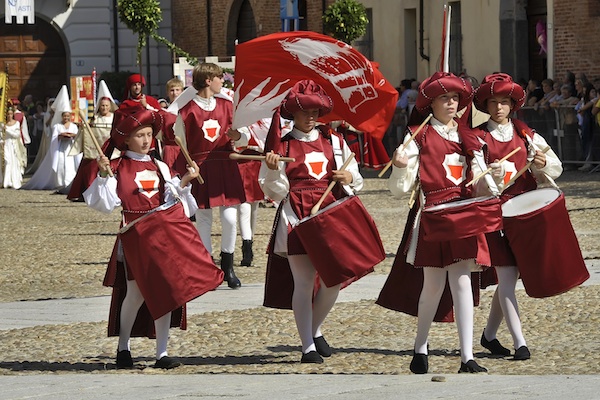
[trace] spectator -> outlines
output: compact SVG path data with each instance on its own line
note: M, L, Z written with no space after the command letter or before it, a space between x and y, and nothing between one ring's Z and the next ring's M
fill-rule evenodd
M583 85L582 93L582 97L575 107L577 114L582 150L582 157L585 164L578 169L581 171L589 171L592 167L591 160L592 162L592 149L594 121L592 110L596 101L596 91L592 84L589 82Z
M184 88L184 84L182 80L178 78L173 78L168 81L167 80L166 87L167 95L169 99L169 103L173 103L174 100L183 92Z
M549 106L553 108L558 108L564 106L572 106L578 103L578 98L572 94L574 89L568 84L562 84L560 92L560 96L553 101Z
M543 97L536 103L534 105L535 110L539 108L547 109L551 100L560 92L554 89L555 82L551 79L544 79L542 82L542 89L544 93Z
M537 80L533 79L530 79L527 86L527 91L526 89L527 94L526 105L528 106L532 106L539 101L544 97L544 93Z

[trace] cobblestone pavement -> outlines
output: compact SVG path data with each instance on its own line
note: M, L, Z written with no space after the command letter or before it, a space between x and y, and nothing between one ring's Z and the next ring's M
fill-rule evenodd
M372 300L338 303L324 325L324 331L336 353L321 366L299 364L300 347L292 312L262 308L203 313L189 316L188 331L171 330L169 353L181 359L184 365L171 373L143 367L153 364L154 342L147 339L132 339L133 355L139 368L132 371L114 370L116 338L106 338L106 322L77 323L61 325L44 325L21 329L3 330L0 339L0 374L98 372L120 374L277 373L407 374L416 324L415 318L381 308ZM17 191L0 189L0 207L2 251L0 255L0 302L109 296L111 289L102 287L101 283L119 222L119 212L104 215L49 191ZM495 374L543 375L554 374L600 374L600 342L594 339L600 327L600 285L577 288L563 295L545 299L531 299L521 289L518 294L525 336L533 356L531 360L521 362L489 357L477 343L485 323L492 292L483 292L481 304L475 311L475 354L479 362ZM600 259L600 182L598 175L567 170L557 182L565 192L570 216L586 259ZM406 200L392 199L384 180L371 177L366 180L361 198L377 223L388 257L376 269L375 274L388 274L403 229L407 211ZM460 362L455 324L434 324L430 336L431 355L430 364L433 373L457 373ZM236 272L244 284L263 283L266 257L264 253L274 214L274 208L260 208L255 242L255 264L252 268L236 267ZM498 338L509 347L511 337L503 325ZM216 229L213 233L213 248L219 249L219 234ZM218 213L215 213L215 227L219 226Z

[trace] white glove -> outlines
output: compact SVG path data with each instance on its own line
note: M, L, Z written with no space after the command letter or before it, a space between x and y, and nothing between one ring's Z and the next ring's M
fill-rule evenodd
M505 173L505 171L503 165L499 163L495 162L489 164L489 167L492 168L492 175L496 181L504 177Z

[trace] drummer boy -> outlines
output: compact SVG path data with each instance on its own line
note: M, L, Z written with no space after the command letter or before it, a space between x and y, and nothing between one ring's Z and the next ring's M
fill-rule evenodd
M323 207L362 188L363 180L356 161L352 158L346 170L339 170L343 162L351 157L351 152L343 138L323 125L317 127L317 119L329 113L333 107L333 102L321 86L310 80L296 82L272 118L276 122L281 117L294 120L294 128L282 139L279 124L272 124L267 139L267 154L259 174L259 181L264 192L268 197L280 203L276 216L268 250L269 254L265 293L265 306L292 309L302 345L301 363L323 363L323 357L331 356L332 350L321 332L321 326L336 300L341 284L328 287L320 277L318 288L315 292L316 270L293 227L301 219L308 216L332 180L339 183L323 202ZM280 278L291 274L293 281L288 285L280 285ZM295 158L294 162L280 163L280 155ZM343 252L345 243L329 243Z
M472 97L472 88L469 82L450 73L436 72L420 85L416 103L404 143L393 154L393 170L388 181L388 186L393 195L400 197L414 190L416 201L409 214L402 240L391 272L377 300L378 304L391 309L417 315L418 319L413 359L410 364L410 370L417 375L429 372L428 351L428 336L433 320L452 321L451 304L449 308L450 317L439 318L436 314L447 282L449 283L459 338L461 362L458 372L476 373L488 371L474 360L473 349L473 311L474 301L471 285L471 272L489 265L489 256L483 233L457 240L451 233L445 241L426 241L421 223L424 207L433 206L470 198L466 184L470 179L470 165L465 148L465 127L459 124L456 118L457 111L468 105ZM418 125L432 112L431 120L417 133ZM418 294L413 289L421 286L422 279L422 288ZM413 140L409 139L416 133Z
M483 166L474 159L473 170L475 175L491 166L491 174L499 190L502 191L501 198L503 202L520 194L534 190L543 185L551 184L562 174L562 165L560 160L542 136L521 121L510 117L524 105L526 94L522 87L513 81L512 77L503 73L496 73L486 76L474 95L474 104L478 109L490 115L490 119L478 127L475 131L485 145L483 149ZM499 326L504 318L512 338L514 348L513 359L518 360L530 359L530 353L523 335L515 290L516 284L519 277L519 270L506 235L498 231L486 234L491 256L491 261L497 275L498 285L494 294L486 327L479 342L494 355L505 356L511 355L511 351L500 344L496 336ZM476 185L478 194L483 195L489 193L487 185L481 180ZM504 156L520 146L519 151L503 162L499 162ZM532 235L541 236L541 232L531 232Z
M124 113L112 130L110 140L114 146L125 153L119 158L111 161L104 155L98 159L99 175L84 193L84 199L90 207L102 212L109 213L118 206L122 206L123 227L118 236L103 284L113 288L108 331L109 336L119 336L116 363L117 368L132 368L134 364L130 353L130 336L156 337L156 368L171 369L181 364L167 354L167 344L170 327L186 328L185 303L219 286L223 279L223 272L215 266L188 217L193 214L197 206L191 191L190 181L200 175L196 164L187 167L187 172L181 179L173 174L165 164L149 155L153 139L163 126L162 113L144 109L138 109L131 113ZM152 225L147 229L143 229L145 223Z

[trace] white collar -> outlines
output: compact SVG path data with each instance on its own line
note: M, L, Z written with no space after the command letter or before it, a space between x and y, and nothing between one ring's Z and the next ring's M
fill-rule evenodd
M210 96L209 98L202 97L198 95L196 95L193 100L199 107L206 111L211 111L215 109L216 107L216 100L214 96Z
M441 136L445 139L455 142L460 142L458 134L458 124L455 120L451 120L451 126L444 124L435 118L433 116L430 121L430 124L436 131Z
M290 133L295 139L306 142L311 142L317 140L318 136L319 136L319 132L316 128L307 133L301 131L295 128L294 128L290 131L289 135Z
M490 133L495 139L501 142L507 142L513 139L514 129L511 119L507 124L500 125L491 119L488 122L487 126Z
M147 154L141 154L136 152L130 151L132 150L127 150L125 154L125 155L131 159L138 161L151 161L151 157Z

